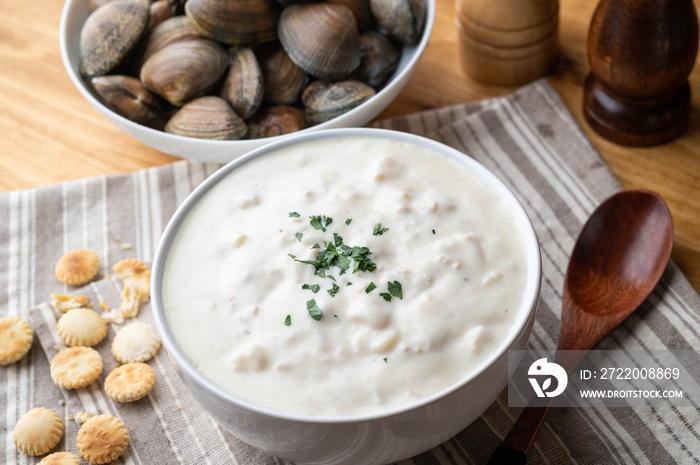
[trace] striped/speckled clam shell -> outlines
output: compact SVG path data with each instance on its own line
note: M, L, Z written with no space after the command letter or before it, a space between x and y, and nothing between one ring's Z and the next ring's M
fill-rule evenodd
M335 82L329 82L320 80L312 83L305 89L302 95L302 99L305 109L305 113L308 121L313 124L318 124L327 121L340 115L358 106L370 98L375 95L375 90L366 84L356 80L347 80Z
M263 99L263 76L255 54L250 48L241 46L233 46L228 49L229 67L220 91L219 96L227 101L238 115L245 120L249 119L259 108Z
M81 31L80 38L80 51L79 70L82 75L88 78L104 75L116 67L134 47L144 32L149 19L149 0L125 0L109 2L98 8L88 17Z
M231 44L252 44L273 41L277 36L277 20L279 16L279 5L273 0L188 0L185 4L185 10L186 14L201 33L215 40Z
M245 123L233 110L225 100L214 96L205 96L194 100L183 106L168 122L165 127L165 131L169 133L189 137L214 140L237 140L243 138L248 130Z
M332 80L339 79L347 76L359 66L361 58L360 43L357 25L353 13L346 6L330 3L314 3L312 4L297 4L286 7L281 15L278 29L280 42L293 62L306 72L321 79Z
M227 66L227 57L226 52L220 44L210 40L191 40L171 44L154 54L146 61L141 69L140 78L145 87L177 106L181 106L186 102L203 94L214 86L224 74Z
M424 26L426 17L426 7L425 0L370 0L370 5L372 13L379 25L383 28L394 38L405 45L416 45L420 40Z
M277 43L255 50L262 73L265 86L265 93L264 97L265 101L273 105L290 105L297 101L308 80L307 73L296 65L289 57L282 47Z

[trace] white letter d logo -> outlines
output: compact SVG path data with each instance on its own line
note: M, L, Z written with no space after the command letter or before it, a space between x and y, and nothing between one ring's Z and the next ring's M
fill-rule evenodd
M537 376L542 377L546 376L541 386L537 378L533 377L528 378L535 392L538 397L554 397L560 395L566 388L568 381L568 377L565 370L558 364L551 362L547 362L547 358L542 358L533 362L528 371L529 376ZM549 390L552 386L552 376L556 379L557 383L555 389Z

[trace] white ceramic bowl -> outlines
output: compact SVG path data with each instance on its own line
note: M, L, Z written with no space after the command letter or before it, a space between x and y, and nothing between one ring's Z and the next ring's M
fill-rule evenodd
M133 122L117 114L101 103L92 89L85 84L78 71L79 53L79 38L82 27L89 14L88 0L66 0L61 17L59 36L60 47L63 63L73 83L93 107L109 121L128 134L145 144L166 153L194 160L224 163L268 143L286 139L289 135L278 136L269 138L234 141L216 141L190 138L166 133ZM401 59L394 74L385 86L373 97L356 108L327 122L299 131L299 133L307 133L322 129L362 126L374 119L381 111L393 101L407 82L427 44L435 17L435 0L426 0L427 8L426 22L422 38L418 45L411 47L403 47Z
M269 453L301 463L322 464L378 464L392 462L415 455L438 445L462 430L486 410L506 385L508 377L507 350L524 350L533 324L540 286L541 275L539 245L529 217L511 191L486 168L460 152L434 141L410 134L378 129L348 128L320 131L291 137L256 150L226 165L201 184L183 203L168 224L157 250L152 273L152 303L162 340L181 378L192 394L216 420L240 439ZM208 191L230 173L254 159L279 149L320 140L328 140L349 136L363 136L408 142L431 150L447 158L458 161L488 185L505 203L512 214L522 241L528 273L522 304L516 313L515 321L509 333L494 352L488 355L478 367L453 386L418 402L383 414L351 417L313 417L283 413L252 404L229 393L201 374L186 357L173 337L164 313L162 294L164 267L172 242L179 228L191 210Z

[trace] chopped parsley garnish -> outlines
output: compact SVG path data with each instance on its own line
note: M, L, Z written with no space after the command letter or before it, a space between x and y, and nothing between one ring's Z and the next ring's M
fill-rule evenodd
M327 275L328 278L335 282L336 282L336 281L335 277L331 275Z
M402 285L397 281L392 282L388 282L388 287L389 293L393 296L398 298L401 299L403 298L402 291Z
M385 299L383 300L387 300L386 301L390 302L392 297L391 296L389 293L380 293L379 295Z
M341 236L340 237L337 233L333 233L335 247L339 247L343 244L343 240Z
M289 255L292 259L296 259L296 255L294 255L290 253L288 253L288 257Z
M373 230L373 235L377 236L378 235L382 235L390 229L386 228L381 227L381 223L378 223Z
M436 234L435 229L432 229L432 234L435 235Z
M333 283L332 288L327 290L327 291L331 297L335 297L340 288L336 283Z
M309 313L309 314L314 320L318 321L321 319L322 315L321 309L319 308L314 299L310 299L312 300L307 301L307 309Z
M372 292L375 288L376 290L376 285L372 282L371 281L367 287L366 286L365 292L368 293Z
M290 326L291 324L291 315L287 315L284 322L285 326Z
M320 248L320 245L318 243L314 244L311 248L311 249L315 249Z
M295 235L295 236L300 243L301 241L301 237L302 239L303 234L299 232L298 231Z
M308 285L310 284L303 284L302 287L302 289L308 289L312 291L313 293L317 293L320 289L320 285L318 284Z
M333 219L324 215L320 215L318 216L311 216L310 222L311 226L318 230L321 230L322 232L326 232L326 228L332 223Z
M296 212L290 212L289 215L289 217L300 217L300 214Z
M346 286L350 286L354 284L353 283L348 281L346 284Z
M345 222L346 225L350 225L351 221L352 223L352 218L348 219Z
M315 260L299 260L292 256L295 261L311 265L315 267L315 274L321 277L326 277L326 271L334 267L340 268L339 274L342 275L349 269L352 263L352 274L358 271L369 272L376 270L376 264L368 257L373 253L366 247L352 247L342 244L338 247L331 243L325 243L326 248L320 251ZM341 241L343 239L338 236Z
M387 363L388 359L389 358L384 357L386 358L383 358L384 362Z

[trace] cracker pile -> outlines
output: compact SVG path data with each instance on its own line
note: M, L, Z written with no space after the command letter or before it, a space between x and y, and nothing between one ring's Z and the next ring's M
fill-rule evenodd
M51 294L51 304L60 314L57 324L57 332L68 348L55 347L58 353L52 360L50 366L51 378L59 387L70 390L84 388L98 379L103 372L104 362L99 352L92 347L98 345L107 335L107 324L123 324L125 318L136 318L141 305L150 299L150 268L137 259L126 259L115 263L113 270L123 283L120 309L110 309L102 302L98 303L101 313L94 311L86 296ZM136 321L119 330L114 338L111 349L117 365L104 379L104 389L110 397L119 402L135 402L149 394L155 385L155 371L145 363L155 355L161 344L158 332L147 323ZM129 434L127 427L120 419L107 415L96 415L80 412L74 417L81 425L78 435L77 445L81 457L93 464L109 463L121 456L128 446ZM28 412L15 424L13 440L20 451L28 455L44 455L57 445L63 436L63 420L52 410L41 406ZM63 283L73 286L85 285L95 278L100 268L99 256L91 250L80 249L67 252L57 262L54 271L56 278ZM31 348L33 337L32 327L19 317L0 318L0 366L20 361ZM80 459L70 452L57 452L42 458L40 465L79 465Z

